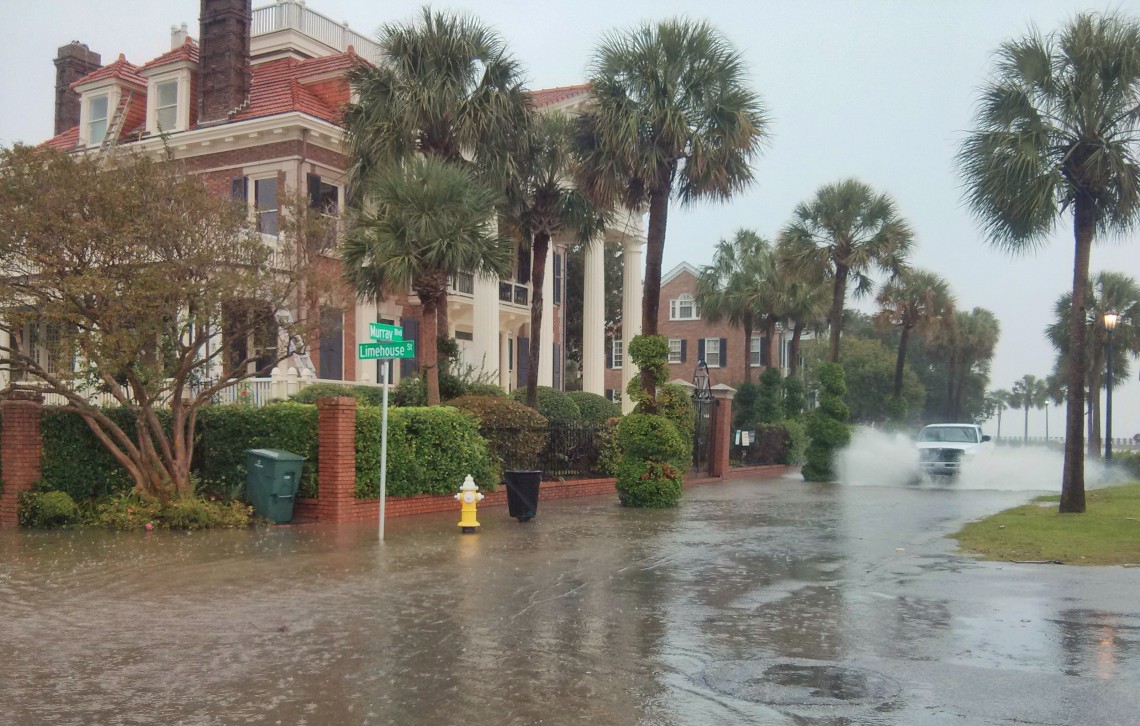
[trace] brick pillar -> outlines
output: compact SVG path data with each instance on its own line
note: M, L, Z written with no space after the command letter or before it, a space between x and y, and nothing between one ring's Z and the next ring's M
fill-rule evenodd
M0 401L0 416L2 420L2 435L0 439L0 456L2 469L3 487L0 493L0 528L16 526L18 497L21 492L29 490L41 477L41 456L42 452L41 421L43 410L43 397L37 393L16 391L10 394L10 398Z
M713 418L712 437L712 453L710 460L709 473L713 476L724 477L730 469L729 454L732 432L732 403L736 390L722 383L712 387L711 391L716 402Z
M318 398L318 488L317 519L321 522L339 522L349 519L355 503L355 447L356 399L350 397Z

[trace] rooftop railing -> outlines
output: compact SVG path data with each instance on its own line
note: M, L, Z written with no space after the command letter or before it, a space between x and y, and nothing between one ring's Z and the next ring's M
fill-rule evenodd
M341 23L310 9L300 0L278 0L273 4L253 9L251 33L254 37L288 29L295 30L343 53L351 45L358 54L366 58L373 59L378 58L378 47L372 39L349 28L347 22Z

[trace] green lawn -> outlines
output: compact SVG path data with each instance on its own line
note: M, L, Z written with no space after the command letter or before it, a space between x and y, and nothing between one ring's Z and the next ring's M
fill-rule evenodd
M958 539L961 551L976 553L989 560L1051 561L1082 565L1109 565L1140 564L1140 482L1089 491L1086 496L1087 509L1084 514L1058 514L1056 504L1058 496L1043 496L1026 505L1007 510L970 524L951 537ZM1041 502L1053 503L1042 507Z

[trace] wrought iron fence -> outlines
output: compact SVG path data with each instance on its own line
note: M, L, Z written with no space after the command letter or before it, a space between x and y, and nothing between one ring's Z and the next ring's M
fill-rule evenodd
M543 427L482 427L481 433L488 443L492 456L496 457L504 470L541 470L545 479L577 479L609 476L604 460L610 441L610 430L603 425L583 424L560 424Z

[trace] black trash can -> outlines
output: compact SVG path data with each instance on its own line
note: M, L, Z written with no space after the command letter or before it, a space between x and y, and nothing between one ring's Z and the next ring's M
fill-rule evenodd
M539 496L539 487L542 475L542 471L521 470L505 471L509 516L516 518L520 523L528 521L536 516Z

